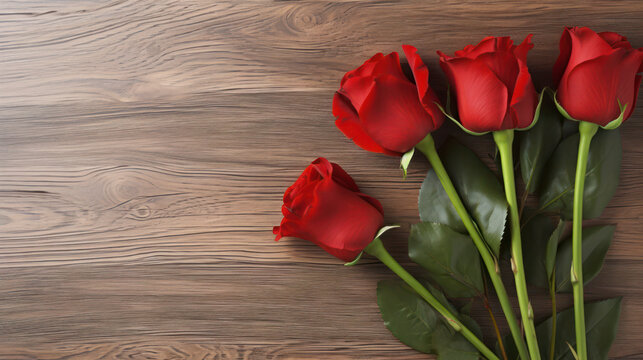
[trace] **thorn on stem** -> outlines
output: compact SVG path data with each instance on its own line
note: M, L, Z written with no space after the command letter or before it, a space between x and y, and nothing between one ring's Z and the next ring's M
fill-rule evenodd
M570 273L571 280L572 284L577 284L579 282L578 277L573 266L572 267Z
M512 272L515 274L517 273L517 268L516 263L513 257L512 257L510 261L511 265Z

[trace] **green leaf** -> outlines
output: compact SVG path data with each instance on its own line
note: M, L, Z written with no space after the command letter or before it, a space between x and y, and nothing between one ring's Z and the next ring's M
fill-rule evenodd
M465 302L466 303L459 308L459 312L464 315L470 315L473 305L475 299L472 298Z
M473 332L479 339L483 339L483 333L481 328L479 324L469 315L465 313L461 312L460 312L459 316L458 316L463 325Z
M583 276L584 284L588 283L601 271L605 256L609 248L615 229L615 225L601 225L583 228L582 234L583 270ZM572 288L570 278L570 272L572 260L572 238L570 237L561 242L558 248L558 254L556 260L556 290L562 292L571 292Z
M455 231L447 226L442 224L425 222L412 225L408 245L410 259L420 265L428 271L431 277L443 290L450 297L472 297L484 292L484 286L480 264L480 258L477 250L471 238Z
M591 142L586 173L583 206L583 215L584 219L596 218L600 215L614 194L618 185L621 162L621 143L620 130L599 130ZM547 165L547 175L543 178L539 191L538 190L541 210L554 211L560 211L562 217L567 220L572 220L573 204L573 197L579 138L578 133L566 138L559 144Z
M558 245L562 237L566 224L564 220L560 220L556 228L549 238L547 245L545 259L545 267L548 279L552 279L552 276L554 272L558 248Z
M557 227L554 226L550 218L542 214L534 216L522 229L522 235L523 253L528 255L524 257L524 264L526 280L529 284L548 289L555 262L558 243L564 228L564 222L560 221Z
M621 297L589 303L585 303L585 315L588 356L588 360L606 360L611 346L616 334L620 312ZM567 344L568 342L572 347L576 346L574 327L574 316L573 307L557 313L557 324L554 360L574 360L574 356ZM543 359L548 359L551 337L552 318L550 317L536 326L536 331L540 352ZM518 355L511 337L506 335L505 339L507 355L511 359L517 359Z
M466 229L438 178L434 170L430 168L421 186L419 194L419 215L421 220L425 222L431 222L444 224L457 231L463 234L467 233Z
M465 206L481 231L483 237L496 256L498 255L508 212L508 207L503 187L496 176L477 156L474 152L455 141L448 141L442 149L441 154L445 167L453 182Z
M439 359L447 360L468 359L474 360L479 358L479 353L470 343L449 325L445 321L431 306L409 287L400 280L384 280L378 282L377 293L378 304L385 324L391 333L402 342L415 350L430 354L437 354ZM430 289L441 302L446 300L443 295L436 293L434 289Z
M578 133L579 125L577 121L563 121L562 126L562 138L566 138L575 134Z
M508 209L503 187L493 172L478 158L474 152L455 141L450 140L441 148L441 157L447 171L462 201L478 227L482 236L493 252L497 257L504 232ZM423 221L442 223L461 233L467 233L443 189L439 188L440 184L434 173L430 171L421 188L419 199L419 208L420 216Z
M519 153L521 174L526 187L526 191L533 193L538 187L544 171L546 163L554 151L561 139L562 135L562 124L563 118L557 109L552 99L548 96L544 97L539 120L530 131L522 132L518 132L518 136L520 143L520 149Z

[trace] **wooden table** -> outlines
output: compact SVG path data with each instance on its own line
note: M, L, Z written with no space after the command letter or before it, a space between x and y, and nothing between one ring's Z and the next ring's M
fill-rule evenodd
M640 0L618 1L474 2L308 1L40 0L4 0L0 5L0 359L190 358L217 359L309 358L418 359L427 357L400 344L384 327L375 302L376 281L393 276L372 259L355 268L347 268L310 243L289 239L276 243L270 229L280 221L281 195L311 160L322 155L345 166L365 192L382 200L389 224L417 222L416 195L428 165L419 158L413 162L408 180L402 181L396 158L363 152L341 135L334 125L330 102L342 75L376 52L401 51L401 43L415 44L432 72L431 83L442 94L446 86L434 50L452 52L487 35L511 35L520 40L532 32L536 46L529 56L531 70L539 86L548 85L563 26L576 24L625 33L636 47L643 46L643 4ZM610 354L615 358L643 358L643 251L641 211L643 204L643 107L640 102L634 116L623 128L623 164L620 188L601 220L619 225L602 274L587 288L588 299L624 295L619 334ZM386 237L395 257L406 260L405 229ZM459 136L482 153L494 151L490 139ZM546 296L534 295L537 316L546 316L549 305ZM560 308L571 303L566 296Z

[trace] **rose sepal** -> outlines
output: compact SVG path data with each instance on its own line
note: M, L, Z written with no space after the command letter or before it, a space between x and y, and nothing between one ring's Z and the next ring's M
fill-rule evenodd
M402 155L400 163L400 167L403 173L403 179L406 179L407 175L407 170L415 151L415 147L413 147L407 152Z
M622 124L625 119L624 117L627 109L628 104L622 104L618 98L617 101L620 111L620 115L615 119L611 121L604 126L597 125L602 129L607 130L612 130L618 128ZM583 120L578 120L572 117L557 100L557 91L553 93L553 99L556 106L559 112L566 118L573 121L580 122Z
M387 231L392 229L402 227L399 225L393 224L395 225L390 225L384 226L378 230L373 240L374 241L380 238ZM363 255L364 254L364 250L363 249L353 261L344 264L344 266L353 266L357 264Z

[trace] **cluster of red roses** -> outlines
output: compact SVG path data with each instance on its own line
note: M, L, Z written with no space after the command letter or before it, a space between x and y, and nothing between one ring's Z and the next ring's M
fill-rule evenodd
M521 358L540 359L533 323L533 311L528 300L522 261L519 220L517 213L512 154L513 130L528 130L538 119L543 92L539 95L534 86L527 65L527 54L533 46L530 35L520 44L515 46L509 37L486 37L477 46L470 45L450 56L438 51L441 66L449 81L457 104L456 115L444 108L429 85L429 72L412 45L402 46L415 81L410 81L403 72L397 53L375 55L358 68L345 74L333 100L333 110L338 128L359 146L370 151L402 157L403 168L416 148L426 155L480 253L499 298ZM633 49L624 36L611 32L596 33L588 28L565 28L560 43L560 54L553 70L556 92L552 94L556 105L565 117L580 122L580 140L574 203L574 259L572 269L576 314L577 355L581 359L587 359L583 311L583 297L580 241L583 182L589 144L598 127L609 129L617 128L634 110L643 68L643 49ZM382 205L375 199L361 193L353 180L340 166L318 157L284 194L281 225L274 228L277 240L283 236L292 236L312 241L334 256L347 262L355 260L364 252L374 255L388 265L440 313L488 359L498 358L446 308L399 266L385 251L379 239L384 225ZM467 132L478 135L492 132L500 153L506 196L511 218L511 258L521 312L524 336L514 316L493 257L450 181L435 150L431 134L442 125L446 116Z

